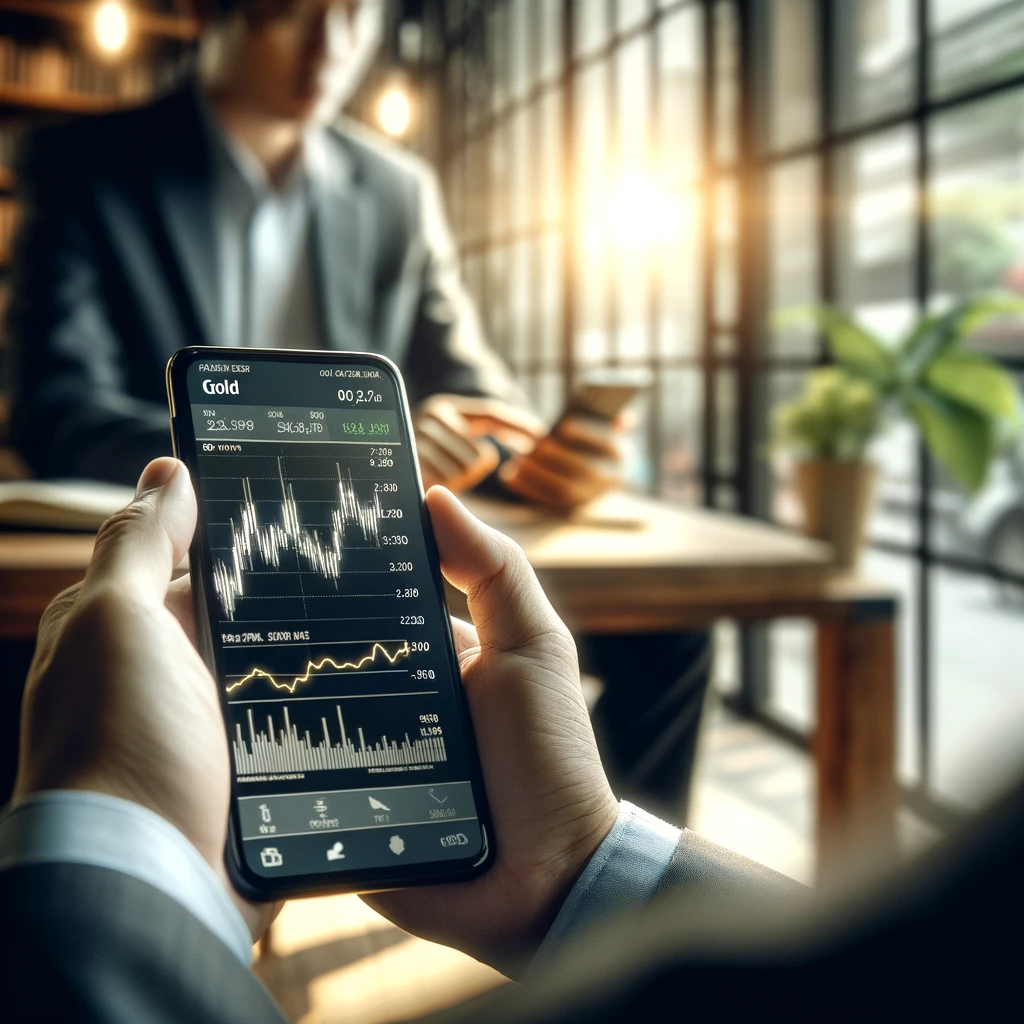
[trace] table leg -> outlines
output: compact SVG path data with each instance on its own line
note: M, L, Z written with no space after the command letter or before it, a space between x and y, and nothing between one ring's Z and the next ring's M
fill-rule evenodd
M847 861L868 856L891 858L895 850L896 771L895 767L895 603L890 601L852 602L841 616L819 620L817 650L817 724L815 747L817 774L817 853L819 882L835 876Z

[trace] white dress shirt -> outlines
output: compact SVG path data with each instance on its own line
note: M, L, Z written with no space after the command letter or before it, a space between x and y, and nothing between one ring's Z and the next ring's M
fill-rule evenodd
M213 204L221 338L223 344L234 346L313 349L325 347L316 268L313 255L314 207L310 188L314 178L320 183L345 181L344 175L331 174L332 153L319 127L307 130L298 157L281 184L273 185L260 161L223 127L212 110L204 105L212 152L214 179Z

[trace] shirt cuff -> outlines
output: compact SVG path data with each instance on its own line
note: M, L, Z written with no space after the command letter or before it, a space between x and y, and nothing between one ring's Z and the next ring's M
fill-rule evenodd
M568 896L531 963L530 973L551 959L569 938L587 930L606 917L646 905L654 895L672 860L682 831L626 801L621 801L617 821L590 861Z
M251 963L252 941L247 926L215 872L180 831L159 815L130 801L103 794L80 791L48 791L32 795L0 812L0 871L38 863L78 863L120 872L150 885L175 900L225 943L246 967Z

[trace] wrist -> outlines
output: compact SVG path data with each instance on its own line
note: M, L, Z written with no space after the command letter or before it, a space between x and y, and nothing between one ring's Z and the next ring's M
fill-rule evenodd
M569 820L573 823L568 834L563 823L559 828L561 842L557 850L549 851L549 856L537 859L534 871L524 882L521 905L525 912L517 929L502 936L503 948L489 951L485 959L508 977L520 980L544 941L567 899L596 852L612 830L619 816L619 803L610 790L592 808L582 815L576 810L563 812L561 821ZM506 945L511 934L516 936L514 943Z

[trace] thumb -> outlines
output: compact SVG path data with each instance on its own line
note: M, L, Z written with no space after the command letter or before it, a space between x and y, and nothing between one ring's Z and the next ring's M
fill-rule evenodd
M440 556L442 572L451 584L467 595L468 607L482 646L507 651L521 649L545 634L561 633L568 637L568 631L554 611L521 548L509 538L482 523L446 488L435 486L427 494L427 503Z
M140 477L134 501L106 521L99 531L83 588L83 594L101 586L114 585L142 599L153 597L162 603L174 568L186 554L194 532L197 514L195 497L187 469L180 461L166 457L150 461Z

